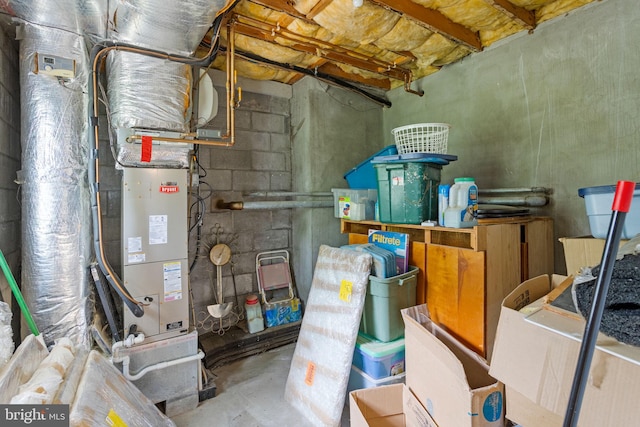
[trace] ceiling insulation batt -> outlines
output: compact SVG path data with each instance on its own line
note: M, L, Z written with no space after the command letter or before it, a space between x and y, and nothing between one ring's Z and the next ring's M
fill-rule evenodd
M445 66L490 46L497 41L518 33L534 30L537 25L589 3L594 0L512 0L508 2L483 0L413 0L393 2L386 0L297 0L293 2L281 2L274 0L241 0L233 9L234 18L238 24L235 34L266 42L259 44L238 46L239 58L237 68L240 75L292 84L305 75L330 75L342 80L354 82L373 89L385 91L436 72ZM278 57L278 49L281 45L305 54L305 61L301 63ZM249 68L249 74L245 74L246 59L259 65ZM215 67L224 69L223 61L217 61ZM279 69L281 73L275 74L272 69Z
M87 136L88 98L88 82L87 51L83 37L68 31L38 25L24 24L17 31L20 42L21 136L22 152L22 292L37 325L49 346L60 337L69 337L77 346L90 347L88 325L93 316L89 300L88 269L91 258L91 220L89 189L86 177L88 154ZM74 77L62 79L37 68L36 56L75 61Z

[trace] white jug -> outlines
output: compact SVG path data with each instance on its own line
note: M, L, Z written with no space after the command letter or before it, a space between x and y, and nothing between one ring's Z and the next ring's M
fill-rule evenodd
M445 210L444 217L444 226L456 228L469 228L477 225L478 193L478 189L473 178L468 177L454 178L454 185L451 187L449 197L449 207Z

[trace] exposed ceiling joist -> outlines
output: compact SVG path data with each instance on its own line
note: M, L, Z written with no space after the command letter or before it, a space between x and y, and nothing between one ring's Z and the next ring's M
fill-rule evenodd
M305 15L297 11L289 0L251 0L251 2L271 9L277 11L285 13L289 15L306 21L310 21Z
M291 84L304 76L314 76L347 88L366 92L365 88L386 91L404 85L405 90L420 95L419 91L411 90L411 81L428 76L449 65L523 30L531 32L539 22L546 22L578 7L596 0L368 0L357 10L359 1L351 0L238 0L226 18L238 21L237 32L245 60L263 65L262 71L248 64L238 72L257 79L263 78ZM201 49L208 49L211 32L204 38ZM376 101L386 106L384 99L374 99Z
M321 0L307 13L306 18L311 19L324 10L328 5L332 3L333 0Z
M263 22L261 28L250 23L242 22L247 18L237 17L240 19L234 23L236 34L241 34L250 37L270 42L274 42L279 38L283 38L287 39L292 43L285 46L291 49L308 54L316 56L371 72L379 74L388 78L393 78L404 82L409 71L398 67L397 64L387 63L373 58L369 58L352 51L347 50L336 46L331 49L325 43L321 44L315 44L308 41L303 41L301 35L295 38L287 37L284 29L271 26Z
M374 3L401 14L434 32L438 33L447 38L455 42L466 46L474 51L480 51L484 48L478 34L464 26L454 22L441 13L435 10L427 8L409 0L370 0Z
M515 5L509 1L505 0L485 0L485 2L491 5L495 8L511 18L513 20L517 22L525 28L532 31L536 26L535 13Z

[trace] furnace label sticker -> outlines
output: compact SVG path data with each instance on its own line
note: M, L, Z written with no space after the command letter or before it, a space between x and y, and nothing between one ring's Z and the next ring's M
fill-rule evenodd
M129 264L140 263L144 262L145 260L145 253L136 253L132 254L128 254L127 258Z
M149 215L149 245L166 244L168 241L168 215Z
M128 249L128 253L133 253L142 252L142 237L130 237L127 239Z
M182 291L181 268L181 263L179 262L168 262L163 264L164 288L164 301L166 302L180 300L182 299Z

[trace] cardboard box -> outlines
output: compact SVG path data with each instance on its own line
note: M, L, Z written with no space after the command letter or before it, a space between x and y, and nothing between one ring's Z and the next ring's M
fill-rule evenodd
M429 318L427 307L425 304L401 310L405 325L405 352L406 384L428 411L439 427L502 427L504 423L504 389L502 384L488 374L489 368L485 359L467 348Z
M585 323L580 316L557 307L551 307L546 303L553 300L552 295L571 282L567 277L542 275L524 282L504 299L501 312L490 370L490 374L502 381L509 390L513 390L538 407L558 417L543 425L551 427L558 421L564 419L581 344L580 339L584 331ZM640 348L622 344L601 334L596 345L582 404L579 422L580 427L626 425L636 425L640 419L640 406L636 400L640 392Z
M565 417L554 413L534 403L530 400L510 387L505 385L506 418L519 425L529 427L539 427L562 426Z
M604 249L605 239L600 239L588 237L564 237L559 239L563 246L564 251L567 274L572 275L578 273L582 267L592 267L600 264ZM627 242L627 240L621 240L620 246Z
M429 427L438 427L425 409L407 387L403 384L394 384L380 387L352 391L349 396L350 412L350 423L351 427Z

